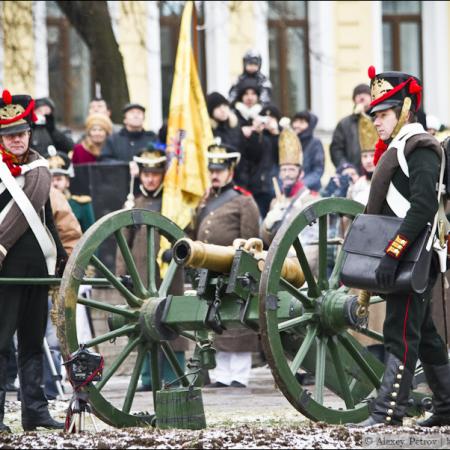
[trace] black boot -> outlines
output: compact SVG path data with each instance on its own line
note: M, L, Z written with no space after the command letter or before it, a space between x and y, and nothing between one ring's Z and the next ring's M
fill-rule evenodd
M64 423L55 421L50 415L48 408L48 402L45 396L42 382L43 378L43 354L32 355L26 362L19 361L19 374L21 395L22 417L22 424L24 431L33 431L38 427L42 427L50 429L64 429Z
M398 358L387 352L386 359L384 376L376 398L371 405L371 414L369 418L354 426L363 427L368 427L380 424L401 426L408 404L409 394L411 389L413 377L413 373L408 370Z
M3 423L4 417L4 411L6 396L6 390L7 366L8 358L4 356L0 356L0 433L11 433L11 429Z
M433 393L433 415L426 419L417 423L420 426L425 427L429 427L450 425L450 363L443 365L435 365L423 364L424 373L429 386Z

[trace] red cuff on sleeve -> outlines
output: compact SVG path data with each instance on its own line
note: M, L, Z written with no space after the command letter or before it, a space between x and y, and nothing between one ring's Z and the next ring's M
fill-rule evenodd
M396 259L400 259L404 252L407 248L409 244L409 240L405 237L401 235L397 235L393 240L389 241L389 243L386 249L385 250L386 254Z

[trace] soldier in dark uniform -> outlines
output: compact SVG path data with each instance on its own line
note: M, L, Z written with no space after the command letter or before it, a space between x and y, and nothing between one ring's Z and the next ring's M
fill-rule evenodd
M234 169L239 159L240 154L235 148L225 144L213 144L208 149L209 170L211 183L211 187L198 209L196 219L195 238L206 243L227 246L232 245L234 240L238 238L248 239L259 235L259 210L250 193L237 186L233 182ZM245 387L248 383L251 366L251 352L258 352L258 337L252 330L231 330L215 337L216 358L215 383L209 387Z
M166 158L165 151L157 143L151 143L133 159L139 166L139 194L134 200L134 205L127 203L127 207L140 208L161 213L162 206L163 184L166 167ZM139 272L145 285L147 281L147 232L144 226L126 228L124 234L130 247ZM181 366L185 367L185 353L188 349L188 341L183 338L177 338L170 343ZM159 356L160 362L161 378L168 384L177 378L170 364L162 353ZM141 377L142 385L136 390L141 391L152 391L152 385L149 357L145 359ZM184 291L183 269L179 268L168 292L173 295L182 295ZM126 267L119 250L116 259L116 273L121 276L126 275ZM162 258L164 262L170 262L171 256L171 250L166 250L163 254ZM155 238L155 254L159 255L159 238ZM156 283L158 287L161 281L158 269Z
M437 140L425 132L421 124L417 123L416 112L420 105L422 89L420 80L405 73L395 72L376 73L374 67L369 67L371 82L371 114L380 139L376 144L374 161L376 166L372 179L366 213L402 217L403 221L395 236L387 243L385 253L376 271L376 279L380 287L386 290L394 286L396 271L404 253L428 224L433 224L438 208L437 188L442 154ZM401 425L407 406L417 359L421 360L428 383L434 395L434 415L422 422L422 426L450 425L450 367L446 348L432 321L430 303L431 291L439 270L435 258L432 263L427 291L420 295L412 292L407 295L386 294L386 318L384 323L385 373L376 398L371 406L371 416L360 426L369 426L381 423L393 425Z
M11 96L8 91L4 91L0 103L0 179L0 277L46 277L55 273L59 274L61 268L67 255L61 245L53 222L49 196L51 177L46 161L35 151L29 147L31 136L31 127L34 117L34 101L27 95ZM10 432L10 428L3 423L4 416L6 371L11 339L16 329L18 340L18 370L19 374L23 430L28 431L41 427L57 429L63 429L65 424L55 421L49 414L47 401L42 387L43 367L43 342L47 319L47 303L48 287L28 285L0 285L0 432ZM54 242L48 236L45 224L52 235Z

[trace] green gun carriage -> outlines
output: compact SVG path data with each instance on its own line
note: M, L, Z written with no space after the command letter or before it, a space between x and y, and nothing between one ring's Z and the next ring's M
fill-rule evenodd
M4 279L0 282L60 284L58 306L58 334L65 357L78 349L80 344L76 329L77 303L107 313L109 331L84 343L90 348L118 337L125 337L127 343L111 361L106 360L102 380L85 386L94 413L103 421L115 427L155 425L197 428L205 426L200 389L193 386L200 370L214 368L214 349L210 337L224 329L248 327L260 333L263 349L277 386L295 409L309 419L334 424L363 421L369 414L368 402L381 383L384 367L353 335L359 333L383 342L383 336L367 328L367 321L360 317L361 308L356 296L340 283L339 276L343 256L337 239L328 239L329 216L337 214L351 219L363 211L363 205L353 201L333 198L318 201L295 215L279 229L268 251L263 253L257 240L238 243L235 248L202 245L188 240L180 228L160 214L140 209L122 210L111 213L98 220L83 236L70 257L62 279L44 280ZM133 401L146 352L151 352L154 414L133 412ZM123 232L129 226L144 226L147 231L147 264L148 284L144 285ZM124 283L97 256L98 247L113 236L126 264L131 283ZM133 352L135 360L120 408L109 399L104 387ZM318 221L318 249L319 257L318 278L313 275L299 238L302 230ZM168 295L179 265L193 266L200 269L191 289L182 295ZM78 295L80 284L106 285L117 291L123 301L120 305L93 298L86 299ZM172 245L173 256L160 287L156 285L157 257L154 243L163 235ZM180 368L170 342L179 335L194 341L195 350L185 372ZM158 351L164 353L181 382L181 388L165 389L160 378ZM167 398L185 398L185 416L191 414L193 421L167 417ZM430 402L424 394L414 391L410 401L410 415L420 415ZM327 276L327 251L331 245L339 245L332 275ZM302 386L296 376L300 369L314 376L314 386ZM87 265L93 265L102 278L85 278ZM370 304L382 301L380 297L371 297ZM330 393L334 396L333 403L328 404Z

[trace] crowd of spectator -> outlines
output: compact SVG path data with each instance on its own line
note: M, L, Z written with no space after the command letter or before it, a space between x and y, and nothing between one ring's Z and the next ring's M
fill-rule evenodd
M313 135L320 119L310 110L299 111L286 119L272 100L272 84L266 75L261 72L262 57L255 50L250 50L243 56L243 70L229 91L227 97L218 91L206 94L206 103L213 133L222 143L232 146L242 155L235 172L235 182L252 193L258 205L262 220L266 216L275 193L273 179L278 177L279 170L278 151L279 134L284 126L289 126L296 132L301 143L303 155L302 182L308 189L325 197L347 197L347 191L365 172L362 162L358 130L358 120L371 102L368 84L358 84L353 91L353 112L338 122L332 136L329 152L336 171L323 185L325 158L323 144ZM157 134L144 128L146 108L138 103L129 103L123 107L123 126L111 123L111 112L105 99L96 97L90 102L83 135L76 143L65 133L57 128L55 122L55 104L49 97L36 100L36 115L38 119L34 126L31 146L44 156L50 144L70 156L74 165L97 162L131 162L131 173L137 177L137 168L132 165L133 157L152 142L165 143L165 124ZM423 126L435 135L443 127L438 118L430 115L426 117L422 114Z

